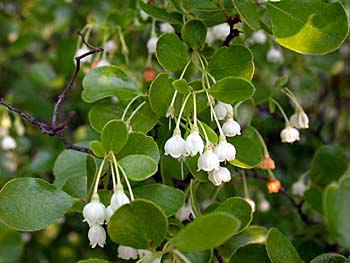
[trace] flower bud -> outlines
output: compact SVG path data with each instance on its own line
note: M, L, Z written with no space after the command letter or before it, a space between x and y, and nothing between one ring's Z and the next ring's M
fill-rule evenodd
M154 70L153 71L152 67L146 67L146 68L144 72L144 80L145 82L149 82L153 81L154 77L155 79L156 74Z
M267 184L268 192L271 193L277 193L281 190L282 186L279 180L275 179L272 179L267 182Z
M124 192L123 187L120 185L118 185L116 190L113 194L111 198L111 202L110 205L112 209L113 213L114 212L122 206L126 204L130 203L130 201L128 197Z
M304 196L304 194L306 190L307 187L306 186L303 181L300 180L296 182L292 185L292 193L295 195L302 196L300 197Z
M76 51L73 61L74 61L75 64L76 62L75 58L80 56L90 51L87 47L85 47L85 46L81 48ZM80 60L81 63L90 62L91 62L91 58L92 58L90 54L89 56L87 56Z
M235 159L236 151L235 146L230 143L227 142L226 139L221 139L223 140L220 140L219 144L215 146L214 151L215 154L217 155L220 162L225 161L231 161Z
M160 31L163 33L172 33L174 32L174 28L168 23L163 22L165 23L160 23Z
M282 63L283 59L281 51L273 47L271 47L268 52L267 55L267 60L272 63Z
M104 247L104 246L106 242L106 233L103 227L97 224L96 224L92 226L91 226L88 233L88 237L90 242L90 244L92 247L92 248L96 247L97 243L100 247Z
M110 65L109 61L105 59L101 59L96 65L96 68L104 66L106 66Z
M204 149L204 144L202 139L200 135L199 134L198 130L192 130L190 135L187 136L186 141L186 150L189 155L194 156L198 153L202 154Z
M275 164L273 158L272 160L269 154L265 154L263 159L259 166L260 169L265 170L271 170L275 169Z
M290 118L290 122L292 126L298 129L304 129L309 128L309 121L308 117L306 113L302 111L297 111L299 112L295 112Z
M145 21L148 20L149 16L147 13L142 10L140 10L140 16L144 22Z
M176 212L175 217L181 222L182 222L189 219L191 216L194 217L195 217L195 215L190 202L189 202L185 204Z
M198 159L197 165L198 167L198 171L201 170L207 171L208 172L219 168L219 161L218 157L214 152L213 154L213 150L209 149L208 148Z
M246 201L247 201L250 206L251 206L253 214L256 210L256 206L255 202L251 199L247 197L243 199Z
M124 246L120 245L118 248L118 258L129 260L132 259L134 260L138 258L138 250L132 247Z
M153 36L148 40L147 45L148 53L152 54L155 53L158 39L156 36Z
M252 36L251 37L254 42L254 43L263 44L266 42L267 38L266 33L265 35L264 31L260 30L259 31L253 32Z
M117 47L116 43L112 40L110 40L106 42L104 48L107 53L112 53L116 51Z
M179 129L175 129L174 132L173 136L167 140L164 147L165 153L165 155L169 155L176 159L187 155L186 147L186 143L184 139L181 137L181 133Z
M265 199L264 199L259 203L258 208L258 210L264 213L270 210L271 207L269 202Z
M105 207L98 199L94 199L93 197L92 201L85 205L83 209L84 222L87 222L89 225L90 226L97 224L101 225L104 223L105 217Z
M224 124L223 123L222 129L226 137L231 137L242 134L241 133L241 128L238 122L233 120L233 118L228 118Z
M141 260L137 262L144 263L160 263L161 261L161 255L156 255L150 251L142 249L138 249L138 253Z
M223 167L220 167L216 170L212 170L214 171L209 172L208 178L210 182L212 182L215 186L219 186L223 183L225 182L229 182L231 180L231 176L230 172L227 168Z
M217 25L212 28L213 32L212 30L215 40L217 40L224 41L229 34L230 32L230 27L228 23L222 23Z
M2 149L7 150L11 150L15 149L17 145L16 146L16 141L12 137L7 135L7 136L4 137L1 141L1 145Z
M226 107L224 103L219 101L215 106L214 109L214 111L218 120L222 120L225 119L226 115L227 115L227 111Z
M282 130L280 135L281 137L281 141L284 143L292 143L296 141L300 140L300 135L298 130L288 125L287 127Z

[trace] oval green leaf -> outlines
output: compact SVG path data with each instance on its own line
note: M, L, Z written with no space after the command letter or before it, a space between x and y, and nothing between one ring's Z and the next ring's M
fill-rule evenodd
M156 5L146 4L143 0L139 0L138 3L141 9L152 17L161 21L167 22L173 24L181 24L182 22L182 18L181 14L175 13L169 13L165 10L161 8L154 6Z
M271 2L266 3L267 8L271 21L273 34L279 44L287 48L302 54L325 54L333 51L340 47L348 35L349 28L347 16L343 6L340 2L328 2L320 0L283 0L285 1Z
M243 0L232 0L234 5L243 21L252 29L257 31L260 27L259 15L258 11L258 7L256 3L251 1Z
M153 202L159 206L165 213L168 216L174 215L182 206L185 200L185 196L183 192L179 189L161 184L149 184L133 189L135 197L144 199L149 200Z
M188 20L190 21L186 22L182 29L181 34L182 38L191 48L196 49L200 48L204 43L206 39L207 32L207 28L206 26L202 21L198 20Z
M265 245L261 244L250 244L240 248L233 256L230 261L230 263L258 263L256 262L263 263L271 263L271 262L267 254L265 247ZM287 261L290 263L292 262Z
M249 49L243 46L239 45L233 45L229 47L220 47L214 55L210 61L208 67L209 72L218 80L228 77L239 77L250 81L253 77L255 68L252 54Z
M104 127L102 131L101 138L101 142L103 146L106 151L113 151L117 153L122 149L127 142L128 138L128 129L124 121L118 120L112 120L107 123Z
M165 116L167 112L173 96L175 91L175 90L172 85L172 79L170 79L166 73L160 73L153 81L150 88L150 104L153 111L158 114L162 116Z
M122 70L115 66L105 66L96 68L91 71L84 77L83 82L83 86L82 99L88 103L92 103L101 99L113 96L117 96L121 100L131 99L137 95L141 93L134 82L128 78L126 74Z
M255 93L255 88L252 83L242 78L234 77L228 77L220 80L213 85L208 91L214 98L223 102L231 104L238 101L243 101L251 97Z
M231 215L223 212L214 212L197 218L192 222L185 226L177 235L174 239L173 242L176 248L183 252L201 251L211 249L217 247L223 243L233 235L239 229L240 223L238 219Z
M153 128L156 124L158 122L159 116L153 112L151 108L149 103L145 102L141 107L136 113L130 121L130 124L133 131L141 132L146 133L153 129Z
M167 230L168 223L167 218L163 211L155 204L149 201L139 199L134 201L131 203L123 206L116 211L110 220L107 228L109 235L113 241L121 245L130 246L139 249L146 249L150 250L159 246L160 243L164 240Z
M64 216L65 212L72 206L72 200L70 196L64 192L58 190L52 185L42 179L26 177L24 178L17 178L10 181L4 186L0 192L0 220L9 227L21 231L34 231L42 229L46 227L51 223Z
M154 174L156 173L158 167L156 162L151 158L145 155L135 154L133 155L129 155L120 160L119 163L121 165L125 172L128 178L134 181L141 181L146 179L150 177Z
M173 72L182 70L189 61L190 57L185 46L182 42L177 36L176 34L172 33L163 33L158 40L156 50L156 54L158 61L163 68L168 71Z
M332 253L328 253L320 255L313 259L310 263L344 263L348 262L346 258L343 256L338 254Z
M123 109L121 106L117 105L112 106L109 104L97 104L93 106L89 112L89 121L92 128L99 133L100 133L107 122L114 119L119 119L121 118L123 113Z

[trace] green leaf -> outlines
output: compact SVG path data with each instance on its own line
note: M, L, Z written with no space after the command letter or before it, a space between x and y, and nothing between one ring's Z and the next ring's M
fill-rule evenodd
M254 94L255 90L254 86L248 81L242 78L232 77L228 77L220 80L213 85L208 91L214 98L223 102L231 104L238 101L243 101L249 98Z
M253 218L252 212L253 213L252 209L248 202L243 199L244 198L237 197L233 197L228 199L227 199L218 206L215 210L215 211L219 211L228 213L234 216L239 220L241 224L240 225L239 231L241 231L245 229L251 222Z
M278 88L282 88L287 85L289 79L288 75L284 75L280 77L275 83L275 87Z
M227 251L226 253L222 252L221 254L226 257L231 258L233 254L235 254L238 249L249 244L266 244L267 232L266 228L259 226L249 226L241 232L235 235L230 239L228 241L224 243L223 247L223 251Z
M150 177L157 172L157 167L158 169L157 163L151 158L145 155L135 154L133 155L129 155L120 160L119 163L121 165L125 172L128 178L134 181L141 181L146 179Z
M172 79L170 79L166 73L161 73L154 79L151 85L150 90L150 102L152 110L156 113L162 116L165 116L167 112L173 96L175 91L172 85Z
M196 49L200 48L204 43L206 39L207 32L207 28L205 24L202 21L198 20L188 20L190 21L186 22L182 29L181 34L182 39L188 44L191 48Z
M275 228L271 228L268 233L266 248L268 255L272 263L301 263L303 262L300 257L298 253L292 244L280 231Z
M287 48L302 54L325 54L333 51L340 47L346 38L348 34L349 29L347 16L343 6L340 2L334 2L332 3L320 0L286 0L277 2L268 2L266 5L271 21L273 34L279 44Z
M90 155L88 155L86 159L86 163L84 165L86 169L87 173L87 200L89 201L91 198L93 190L93 188L96 178L97 164L95 158Z
M168 71L173 72L179 71L183 69L188 62L190 61L190 57L187 51L185 46L179 38L173 33L165 33L160 36L157 43L156 52L157 58L161 66Z
M203 125L200 125L199 126L199 132L202 137L205 138L204 133L202 127L203 126L204 129L207 134L209 141L213 143L213 144L217 144L218 142L218 136L216 132L207 124L205 122L197 120Z
M73 176L75 177L70 176L65 182L65 183L62 188L62 190L68 194L73 197L80 198L86 198L87 194L87 180L86 176L82 177L83 176ZM85 168L85 164L83 167Z
M113 241L121 245L130 246L139 249L153 249L159 246L160 243L164 240L167 230L167 224L168 226L167 218L163 211L155 204L149 201L139 199L134 201L131 203L123 206L116 211L110 220L107 228L109 235Z
M149 184L133 189L135 197L144 199L149 200L153 202L159 206L165 213L168 216L174 215L182 206L185 200L185 196L183 192L179 189L161 184Z
M124 121L118 120L112 120L107 123L104 127L102 131L101 138L101 142L106 152L107 151L113 151L117 153L122 149L127 142L128 138L128 130L126 125Z
M119 99L124 100L131 99L137 95L141 93L134 82L128 78L126 74L122 70L115 66L105 66L96 68L91 71L84 77L83 82L83 86L82 99L88 103L92 103L101 99L113 96L117 96Z
M94 258L90 258L90 259L81 260L76 263L109 263L111 262L103 259Z
M52 185L42 179L25 177L23 178L17 178L10 181L0 190L0 220L9 227L21 231L33 231L43 229L51 223L64 216L65 212L72 206L72 200L70 196L63 192L57 189Z
M216 247L223 243L235 233L239 229L240 223L238 219L231 215L223 212L214 212L197 218L192 222L185 226L177 235L174 239L173 242L176 248L183 252L199 251L211 249Z
M138 3L141 9L152 17L161 21L167 22L173 24L178 24L182 23L181 15L177 13L169 13L165 10L157 7L154 5L144 3L144 1L143 0L139 0Z
M123 148L118 155L118 158L122 159L124 157L133 154L137 154L146 155L151 158L157 163L159 162L160 156L160 155L157 144L152 137L151 137L139 132L131 132L129 135L128 140L126 144Z
M258 263L256 262L263 263L268 263L272 262L270 261L265 248L265 245L261 244L250 244L240 248L233 256L230 261L230 263ZM291 263L293 262L286 261L284 263Z
M153 127L157 124L159 117L158 115L153 112L151 108L149 103L145 103L136 113L131 120L130 124L132 128L134 131L146 133L153 129Z
M198 251L194 252L184 253L184 256L190 261L188 262L203 263L208 263L212 257L212 252L209 250L205 251Z
M115 105L111 106L111 104L97 104L93 106L89 112L89 121L92 128L99 133L100 133L107 122L114 119L120 119L122 116L123 112L123 108L119 105Z
M187 81L184 79L177 79L172 82L172 84L176 91L177 90L179 93L184 94L189 93L191 91L191 87L189 86Z
M338 254L332 253L328 253L320 255L313 259L310 263L346 263L347 261L347 259L343 256Z
M22 240L21 235L20 233L16 231L6 227L2 225L0 225L0 262L8 263L15 262L19 262L21 255L23 251L24 244Z
M233 3L243 21L252 29L257 31L260 27L259 15L258 10L257 4L249 0L232 0Z
M254 66L252 53L249 49L243 46L239 45L233 45L229 47L222 47L216 51L214 55L211 59L208 65L208 71L218 80L228 77L235 77L242 78L246 80L250 80L253 78L255 66Z
M94 154L98 157L103 158L105 154L105 150L101 142L97 140L96 140L89 142L89 145Z
M347 168L347 161L345 153L338 146L330 145L326 145L320 147L316 152L311 162L310 169L310 175L313 182L322 185L326 185L330 183L339 179L345 172Z
M227 141L234 145L236 149L237 155L236 153L236 158L232 161L230 163L238 167L248 169L254 168L256 166L260 164L263 158L263 154L260 147L259 143L255 141L244 135L239 135L241 136L230 137L232 138L227 138Z
M135 10L128 8L127 9L121 10L115 10L115 9L110 12L109 13L107 19L107 23L114 27L120 26L122 28L127 28L134 20L136 14Z
M332 184L327 186L324 192L323 201L324 214L326 218L328 229L331 235L342 247L346 248L350 248L350 212L349 208L350 188L350 177L345 177L337 184Z
M53 172L55 179L53 184L60 189L65 184L66 180L72 177L86 176L86 168L85 166L87 154L79 152L70 150L63 150L57 158L54 165Z
M323 214L322 201L322 195L323 197L322 191L319 187L315 186L312 186L311 188L307 190L304 194L304 198L307 203L314 209L321 214Z

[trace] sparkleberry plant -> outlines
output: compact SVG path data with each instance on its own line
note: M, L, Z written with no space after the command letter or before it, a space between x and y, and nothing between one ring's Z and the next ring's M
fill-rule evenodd
M0 39L5 48L0 48L2 76L5 91L0 98L0 144L1 148L0 179L0 262L62 262L97 263L116 262L253 263L350 262L349 158L350 154L349 67L349 2L318 0L202 0L129 0L86 3L77 8L74 1L52 3L48 1L29 1L32 5L0 3L4 13L0 17L7 39ZM64 246L56 252L41 252L54 240L61 240L51 246ZM19 20L17 11L32 24ZM81 27L77 35L66 33ZM43 9L51 15L42 19ZM39 40L30 37L40 35Z

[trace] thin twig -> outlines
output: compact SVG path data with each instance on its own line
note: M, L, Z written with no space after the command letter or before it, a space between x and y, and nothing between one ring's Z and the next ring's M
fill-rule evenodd
M219 263L225 263L225 262L221 255L220 254L218 249L214 248L214 252L213 250L215 256L217 259Z
M241 23L241 20L239 16L238 15L234 17L235 18L229 17L227 19L227 23L228 23L230 27L230 31L225 40L223 43L223 46L229 46L230 42L236 37L240 35L240 33L243 33L239 30L234 28L234 25L238 23Z

